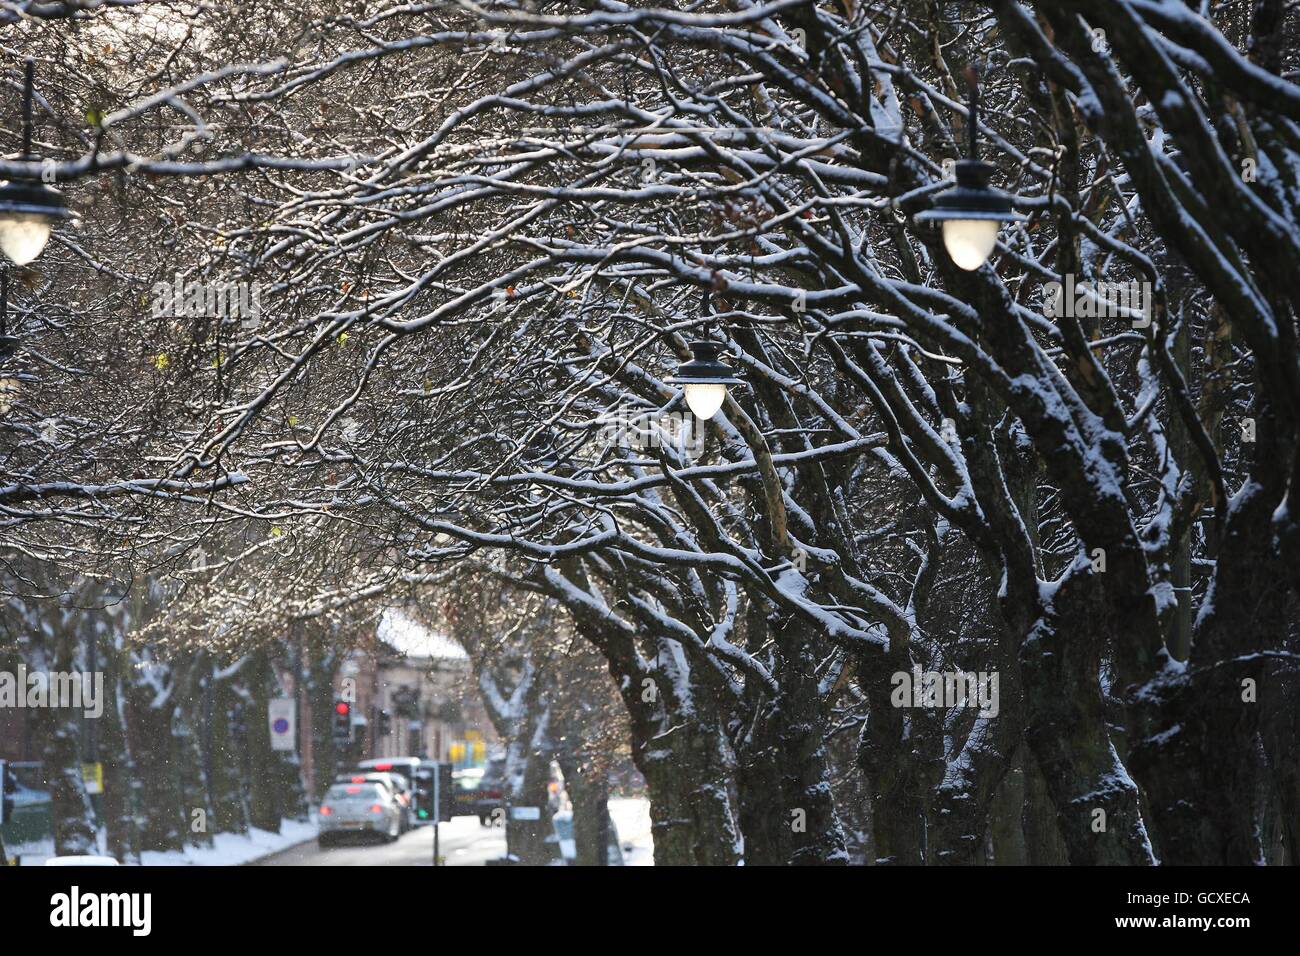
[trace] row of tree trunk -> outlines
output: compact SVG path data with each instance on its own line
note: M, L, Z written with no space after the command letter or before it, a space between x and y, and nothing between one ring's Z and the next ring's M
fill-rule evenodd
M139 861L141 853L211 845L216 832L244 833L251 827L278 833L283 817L305 817L307 804L296 755L272 752L267 717L267 700L281 692L271 651L262 648L225 662L204 651L171 654L126 645L126 628L145 612L140 598L119 602L113 611L86 610L101 602L85 588L64 602L12 602L22 625L14 662L25 664L29 672L88 672L92 670L103 676L103 714L88 718L80 707L35 707L27 712L50 797L54 846L56 855L108 854L123 862ZM83 764L101 763L104 785L97 815L82 772ZM313 729L319 744L318 775L332 774L328 724ZM333 671L320 678L328 686Z

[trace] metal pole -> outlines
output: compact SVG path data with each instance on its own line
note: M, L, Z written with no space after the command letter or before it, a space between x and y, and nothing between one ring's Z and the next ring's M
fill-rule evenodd
M968 155L971 160L979 160L978 145L978 132L979 90L978 80L973 71L968 77L970 88L970 93L968 103Z
M33 59L28 58L25 63L23 110L23 142L22 159L27 160L31 158L32 126L35 64Z
M440 767L437 761L434 761L433 776L433 866L439 866L440 834L439 830L440 820Z

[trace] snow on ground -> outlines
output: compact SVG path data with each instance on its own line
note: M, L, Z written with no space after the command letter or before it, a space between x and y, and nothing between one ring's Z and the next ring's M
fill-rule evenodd
M239 865L314 838L317 834L317 823L284 820L279 834L252 828L246 835L225 833L215 835L213 847L188 847L181 851L156 852L150 851L141 854L141 866L208 866ZM17 856L23 866L42 865L53 853L52 840L8 848L11 856ZM105 853L105 835L102 829L99 834L100 854Z
M217 834L212 847L188 847L182 851L142 853L141 864L145 866L215 866L243 864L317 838L317 823L284 820L279 834L253 829L247 835ZM618 832L620 845L624 847L625 864L631 866L653 866L653 846L649 802L643 798L618 798L609 800L609 810ZM11 857L19 857L22 866L41 866L53 853L52 841L37 842L7 847ZM99 834L99 853L105 854L105 835L102 829ZM479 827L473 818L464 818L466 828L472 821L476 833Z
M625 864L631 866L653 866L653 845L649 801L641 798L616 798L609 801L609 811L619 835L620 844L626 848L628 844L632 844L632 850L624 850Z

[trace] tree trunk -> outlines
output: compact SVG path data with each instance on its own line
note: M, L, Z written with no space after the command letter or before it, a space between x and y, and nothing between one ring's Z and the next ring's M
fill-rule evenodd
M267 653L263 648L252 652L245 673L250 700L244 714L245 730L250 761L250 770L248 784L250 796L250 823L254 828L279 833L281 818L281 791L282 779L277 756L271 749L270 732L267 719L267 709L273 678Z
M139 863L139 834L136 814L137 792L136 770L125 728L124 701L120 662L127 653L119 648L108 648L104 665L104 713L100 725L99 749L104 771L104 791L101 799L106 833L106 852L122 863Z
M608 777L603 761L599 756L585 755L580 748L565 746L556 751L556 758L564 775L566 788L572 802L575 849L575 866L607 866L610 829L608 805L609 792ZM566 735L566 739L574 741L573 735Z
M506 822L507 851L522 865L533 866L547 865L555 860L555 847L547 840L553 834L552 811L549 798L550 766L552 751L549 736L550 709L543 707L531 725L509 742L507 749L506 774L509 815ZM520 817L513 812L517 809L535 809L538 813L537 820Z
M250 810L244 769L246 756L234 734L240 704L234 686L238 665L229 671L214 667L204 688L204 707L207 730L207 757L210 768L208 779L215 832L244 834L249 830Z
M50 795L55 851L56 855L92 855L98 853L93 810L82 776L80 745L81 733L79 713L75 709L47 707L34 712L33 723L37 738L45 742L43 757L46 786Z
M1022 813L1025 801L1025 775L1020 763L1021 754L1018 750L1011 768L1005 776L992 801L989 825L992 844L994 865L1023 866L1029 862L1027 843L1022 822Z
M1260 768L1261 691L1267 658L1258 651L1276 651L1285 646L1287 631L1288 570L1272 549L1273 516L1283 492L1284 476L1268 464L1269 452L1262 447L1250 482L1234 497L1225 526L1211 590L1200 613L1186 667L1173 662L1146 684L1129 690L1132 714L1140 731L1133 743L1131 764L1148 797L1161 861L1173 865L1257 865L1262 857L1258 816L1254 812ZM1271 440L1261 423L1259 437L1262 446ZM1285 446L1274 453L1284 459L1291 448Z
M1028 864L1032 866L1063 866L1069 863L1066 846L1061 835L1057 817L1036 759L1026 746L1022 751L1022 760L1024 784L1024 803L1021 820L1025 841Z
M793 855L791 821L780 812L780 807L774 805L773 796L781 793L783 787L779 747L772 734L763 732L770 729L770 723L758 720L739 737L736 746L736 784L739 822L744 841L744 860L746 866L782 866L787 864ZM752 705L755 712L761 712L765 705L760 701Z
M799 643L785 649L792 666L779 677L783 693L773 701L769 714L777 728L783 775L784 812L792 823L793 850L789 863L799 865L847 865L848 856L829 778L829 764L825 743L826 724L823 700L818 688L817 661L811 634L799 627L800 636L796 639L791 625L786 632ZM802 815L805 826L798 826Z
M187 658L182 666L177 667L177 679L183 689L175 706L173 723L184 824L187 842L192 846L199 847L211 846L213 841L213 812L209 797L209 786L201 736L203 726L202 683L199 676L204 667L203 654Z
M1292 664L1273 665L1261 690L1262 722L1262 738L1279 815L1278 825L1288 865L1300 866L1300 747L1296 746L1300 738L1300 678Z
M960 751L946 768L943 779L935 791L932 832L928 838L927 862L942 865L969 865L981 863L984 859L989 827L998 794L1020 748L1024 732L1024 710L1018 663L1015 658L1013 636L1005 632L999 643L998 672L998 713L994 716L977 716Z
M333 738L333 708L335 700L334 678L338 668L338 655L332 650L319 648L313 645L309 647L306 672L306 695L312 745L312 791L310 795L313 802L319 802L331 784L335 775L343 769L341 762L342 755Z
M639 681L618 681L631 716L632 758L646 780L650 799L655 865L736 865L740 860L740 843L731 796L736 761L710 695L701 689L689 664L687 674L679 674L677 683L660 674L656 682L647 686ZM660 667L675 666L676 656L662 646L657 662ZM676 700L672 695L683 686L693 694L690 701Z
M139 781L139 806L142 816L140 839L140 850L164 852L182 849L185 841L185 824L173 733L174 695L174 676L169 665L150 656L136 656L128 692L128 725Z
M689 865L736 865L741 860L741 844L732 797L737 762L717 711L717 693L685 658L675 640L653 639L659 652L649 659L638 652L630 635L602 633L597 625L578 619L579 630L592 644L601 649L629 716L632 760L646 781L650 803L655 863L660 866Z
M735 827L729 791L728 750L720 727L682 724L674 727L661 727L661 732L653 735L633 734L633 759L646 781L650 799L655 865L662 866L686 865L735 866L740 860L740 842Z
M867 780L872 797L872 815L876 865L921 865L924 861L926 796L928 789L916 749L920 737L919 726L932 717L921 711L895 707L891 700L893 673L911 671L911 657L906 647L894 647L886 658L859 661L858 682L868 701L868 716L859 740L858 763Z
M1043 774L1072 865L1150 865L1153 861L1152 849L1141 817L1137 787L1130 778L1109 737L1099 680L1101 636L1108 621L1100 591L1086 565L1077 565L1060 584L1049 607L1045 609L1023 643L1021 658L1028 718L1027 740Z

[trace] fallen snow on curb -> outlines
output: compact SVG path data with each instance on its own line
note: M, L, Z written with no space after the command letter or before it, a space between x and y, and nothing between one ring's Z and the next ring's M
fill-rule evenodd
M149 866L189 865L206 866L239 865L285 849L291 846L316 838L318 832L317 823L283 820L279 834L253 828L246 834L216 834L213 847L187 847L183 852L142 852L142 865Z
M316 838L318 830L315 822L283 820L279 834L253 828L246 834L223 833L215 835L212 847L187 847L180 851L149 851L141 854L141 866L227 866L244 864L303 842ZM20 855L22 866L43 865L53 852L52 841L13 847L14 854ZM100 853L105 853L103 830L99 834Z

